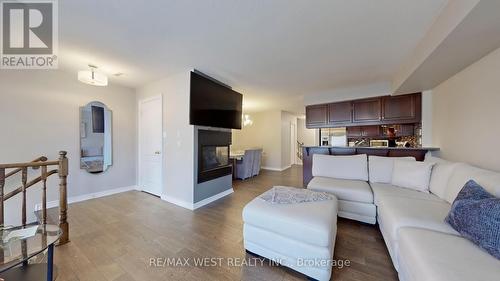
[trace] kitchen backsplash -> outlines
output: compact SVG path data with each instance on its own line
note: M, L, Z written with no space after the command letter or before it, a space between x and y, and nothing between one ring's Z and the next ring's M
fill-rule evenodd
M408 142L409 146L413 148L420 147L422 146L418 143L418 136L402 136L404 137L399 137L395 138L396 142ZM375 140L381 138L350 138L348 139L349 143L353 142L357 144L354 146L369 147L370 145L370 140Z
M409 143L410 147L416 148L414 147L418 147L421 145L418 145L417 136L403 136L405 137L400 137L395 140L398 142L405 142L405 141Z

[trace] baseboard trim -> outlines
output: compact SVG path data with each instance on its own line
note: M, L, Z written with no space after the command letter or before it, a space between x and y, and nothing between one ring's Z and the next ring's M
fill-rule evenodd
M197 202L193 204L193 209L196 209L206 205L215 201L231 194L234 192L233 188L231 188L215 195L205 199Z
M280 168L272 167L265 166L261 167L261 169L273 171L276 171L281 172L287 169L291 168L291 165L288 166Z
M181 200L165 195L161 195L161 198L162 200L175 205L191 210L193 210L193 204L185 201Z
M194 204L164 195L161 196L161 199L165 201L179 206L190 210L194 210L224 197L233 193L234 192L233 187L229 189L210 197L195 203ZM80 202L112 195L129 191L134 190L142 190L137 186L128 186L126 187L116 188L99 192L81 195L76 196L68 197L68 204ZM54 208L59 206L59 200L55 200L47 202L47 208ZM40 211L42 208L42 204L35 204L35 211Z
M222 192L205 199L202 200L195 203L191 203L164 195L161 196L161 199L169 203L185 208L189 210L195 210L199 208L215 201L233 193L234 192L233 187L229 189Z
M106 190L99 192L81 195L76 196L68 197L68 204L70 204L98 198L112 195L133 190L139 190L139 187L134 185L135 186L129 186ZM47 202L47 209L57 207L59 206L59 200L53 200L55 201L51 201ZM41 204L36 204L35 207L35 211L39 211L43 208Z

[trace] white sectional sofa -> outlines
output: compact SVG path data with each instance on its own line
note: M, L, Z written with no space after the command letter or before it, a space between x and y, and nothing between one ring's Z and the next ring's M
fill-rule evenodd
M314 154L313 159L312 172L313 178L308 185L308 189L335 194L338 200L338 216L363 222L372 224L376 223L376 207L373 203L374 199L372 191L368 182L368 164L366 155L344 156L338 156L320 155Z
M424 161L434 163L429 183L429 193L423 192L392 185L392 167L395 158L360 155L347 156L313 155L313 180L307 185L310 189L330 192L338 196L339 202L338 216L369 223L378 223L394 265L399 274L400 281L467 280L483 281L500 280L500 261L493 257L471 242L464 238L444 221L454 200L467 181L473 179L492 194L500 198L500 173L485 170L463 163L455 163L429 156ZM363 167L358 174L351 172L342 174L346 167L355 168L367 162L367 178ZM337 170L336 174L330 170Z

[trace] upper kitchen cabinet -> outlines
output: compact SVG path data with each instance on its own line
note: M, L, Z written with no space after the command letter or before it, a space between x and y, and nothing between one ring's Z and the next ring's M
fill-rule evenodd
M306 106L306 124L307 128L318 128L360 126L381 125L406 124L417 123L421 122L421 93L393 96L386 96L334 103Z
M421 118L421 93L404 95L394 96L387 96L382 98L382 121L387 122L395 122L415 123L420 122Z
M353 123L364 123L379 122L381 119L381 98L371 98L369 99L356 100L352 102L352 114L353 118L352 119Z
M396 137L411 136L415 135L415 128L414 124L399 124L395 125L386 125L382 126L381 133L382 137L388 137L389 135L389 131L388 133L389 128L393 128Z
M352 104L349 100L348 102L343 102L333 103L328 105L328 116L329 116L328 120L330 125L344 125L352 122Z
M322 105L317 105L307 106L306 109L306 127L309 128L313 128L328 127L328 106L329 105L326 104Z
M349 138L370 137L378 137L382 135L381 128L380 126L359 126L347 127L346 132L347 137Z
M363 127L359 126L354 126L356 127L347 127L346 130L346 134L348 138L356 138L363 137Z

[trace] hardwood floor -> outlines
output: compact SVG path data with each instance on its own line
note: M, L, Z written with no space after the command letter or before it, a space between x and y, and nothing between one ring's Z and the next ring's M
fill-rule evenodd
M67 281L101 281L202 280L305 280L304 276L284 267L269 265L265 261L263 265L253 256L245 253L243 246L241 211L245 204L258 195L274 185L301 186L302 172L300 165L282 172L263 171L258 177L245 181L236 181L234 185L235 193L195 211L190 211L163 201L158 198L142 192L133 191L69 205L70 243L56 248L55 261L58 268L58 280ZM335 250L335 259L351 260L351 267L335 268L331 280L361 280L366 281L385 280L398 280L380 233L377 227L340 219ZM189 266L182 266L179 261L178 266L150 266L151 258L191 258ZM193 258L220 257L222 266L195 266ZM235 266L227 265L232 261ZM157 259L157 263L165 261Z

